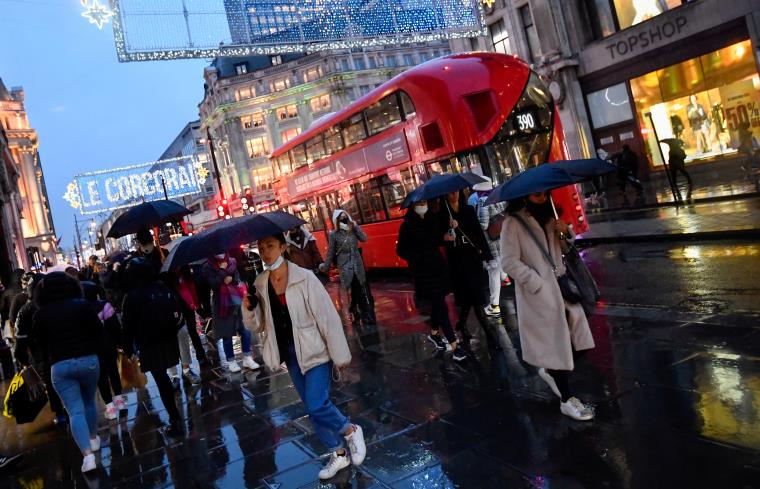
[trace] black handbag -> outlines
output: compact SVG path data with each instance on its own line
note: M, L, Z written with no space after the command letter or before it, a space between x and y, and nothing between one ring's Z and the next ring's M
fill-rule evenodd
M601 297L601 294L595 280L586 265L583 261L577 248L569 241L565 241L565 248L563 251L563 257L567 272L566 274L572 276L580 291L581 297L580 305L581 304L587 317L590 317L595 311L597 303Z
M582 294L579 286L572 274L567 273L557 278L562 297L568 302L572 304L576 304L582 302ZM526 230L546 259L556 277L557 267L547 248L546 249L521 216L515 214L514 216ZM566 270L568 265L565 262Z

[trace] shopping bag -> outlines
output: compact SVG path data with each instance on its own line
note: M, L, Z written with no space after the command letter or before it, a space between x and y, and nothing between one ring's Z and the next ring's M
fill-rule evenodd
M34 401L42 397L46 397L46 388L45 384L33 366L27 366L20 372L28 391L30 399Z
M48 399L46 394L43 389L41 395L36 395L33 400L30 391L30 386L25 383L23 374L21 373L15 375L10 385L5 397L3 414L7 417L14 417L17 424L24 424L33 422L47 403Z
M137 361L127 357L124 353L120 353L118 357L118 369L122 386L123 389L128 390L133 388L136 389L142 389L147 383L147 377L141 370Z

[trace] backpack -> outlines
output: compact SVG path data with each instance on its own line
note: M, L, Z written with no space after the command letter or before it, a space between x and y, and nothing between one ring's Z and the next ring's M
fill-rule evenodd
M151 285L146 289L143 297L146 301L145 307L150 311L150 321L153 332L150 336L152 336L156 339L164 339L175 337L183 325L184 319L179 301L169 288L159 282Z
M505 215L504 213L499 213L499 214L492 216L489 220L488 226L486 231L488 238L494 241L499 240Z

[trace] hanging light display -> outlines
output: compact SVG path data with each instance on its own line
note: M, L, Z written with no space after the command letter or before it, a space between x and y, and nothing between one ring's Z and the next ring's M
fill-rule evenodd
M99 0L92 0L92 3L87 0L80 0L85 10L81 13L82 17L87 18L91 24L95 24L98 28L102 30L103 26L108 23L115 14L109 8L99 3Z

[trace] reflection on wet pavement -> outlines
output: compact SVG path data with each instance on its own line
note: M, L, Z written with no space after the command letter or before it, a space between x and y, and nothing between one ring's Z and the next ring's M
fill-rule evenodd
M81 459L68 435L52 426L47 409L33 425L19 426L5 419L0 424L2 451L25 450L25 460L11 473L2 474L0 488L94 487L101 488L261 488L344 487L358 488L649 487L760 487L760 317L747 314L604 304L591 322L597 348L579 364L572 383L580 396L596 405L597 421L580 424L560 415L556 400L531 367L521 362L514 317L502 318L506 325L494 324L504 351L489 351L478 327L471 360L460 365L438 355L426 340L424 320L411 309L410 284L386 281L374 284L379 326L347 329L354 360L333 389L335 403L364 429L369 451L365 463L321 485L316 479L324 454L286 373L255 372L229 375L217 369L203 372L204 383L196 387L185 384L177 395L182 404L188 435L184 440L168 439L159 429L167 420L154 385L129 395L129 410L118 422L101 421L101 467L95 476L84 478L79 471ZM689 258L690 251L664 253L677 260Z

